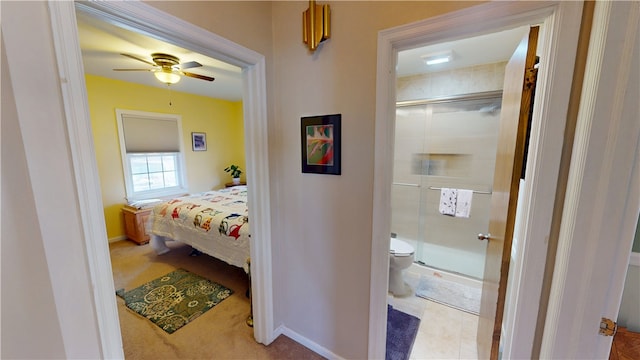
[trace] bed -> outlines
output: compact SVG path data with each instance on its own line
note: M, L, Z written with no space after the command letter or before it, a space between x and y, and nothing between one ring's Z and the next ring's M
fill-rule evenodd
M157 254L161 255L170 251L165 241L178 241L189 245L195 249L235 266L247 269L247 262L250 256L250 238L247 203L247 187L242 185L228 188L180 197L155 205L149 216L147 230L150 236L150 243Z

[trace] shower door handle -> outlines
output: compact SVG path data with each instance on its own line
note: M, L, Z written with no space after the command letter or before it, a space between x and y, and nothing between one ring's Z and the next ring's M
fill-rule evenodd
M483 240L489 240L491 235L489 234L485 234L479 233L477 237L478 237L478 239L482 241Z

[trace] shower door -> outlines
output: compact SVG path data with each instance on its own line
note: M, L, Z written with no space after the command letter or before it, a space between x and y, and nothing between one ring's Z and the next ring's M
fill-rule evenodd
M396 236L411 243L416 248L416 262L427 266L476 278L483 278L486 243L477 240L478 229L486 229L488 225L491 188L493 179L501 100L500 92L463 95L455 98L398 103L397 107L392 195L392 213L391 230ZM439 210L441 192L443 188L473 190L469 217L442 215Z

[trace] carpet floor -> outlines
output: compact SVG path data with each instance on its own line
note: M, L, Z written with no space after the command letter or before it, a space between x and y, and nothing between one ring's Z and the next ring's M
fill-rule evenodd
M132 289L151 281L177 269L182 268L221 284L233 290L233 294L219 304L173 334L169 334L156 325L126 307L123 299L116 297L120 322L125 358L131 359L323 359L323 357L285 336L280 336L268 346L257 343L253 337L253 329L246 325L245 321L250 311L249 299L245 295L248 285L248 278L242 269L231 266L207 255L189 256L191 247L175 242L167 243L173 251L158 257L149 245L138 245L129 241L119 241L110 244L110 250L115 289Z

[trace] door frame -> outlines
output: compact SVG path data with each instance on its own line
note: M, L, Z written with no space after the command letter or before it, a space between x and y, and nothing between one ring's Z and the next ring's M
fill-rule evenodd
M369 358L385 358L390 220L391 216L390 195L392 180L395 110L396 59L399 51L417 46L453 40L525 25L541 24L540 51L542 62L539 70L527 167L529 178L522 189L524 202L520 216L523 227L520 237L529 241L520 241L518 253L523 264L514 275L515 295L509 305L513 310L512 324L503 324L512 331L504 348L514 352L502 354L506 358L530 358L535 333L547 250L546 242L551 230L551 223L571 87L582 12L582 2L493 2L379 32L378 38L374 176L369 328Z
M614 336L601 336L598 332L602 317L617 321L640 210L640 124L638 120L640 91L640 2L595 1L580 104L577 116L572 158L567 181L567 193L565 198L547 310L541 342L540 352L536 359L608 358Z
M243 102L246 166L251 189L248 196L252 206L249 211L252 222L251 252L254 335L257 342L267 345L274 340L271 247L271 233L268 148L267 143L266 71L265 58L260 54L141 2L87 2L78 4L68 1L49 1L50 16L59 77L61 82L73 168L81 210L81 220L83 229L90 275L94 292L94 304L98 321L103 358L123 358L122 344L104 216L84 78L82 58L75 15L76 5L101 20L122 25L207 56L213 57L242 68L243 80Z

